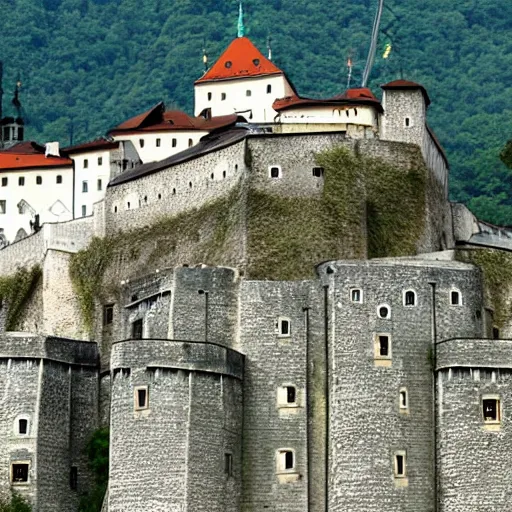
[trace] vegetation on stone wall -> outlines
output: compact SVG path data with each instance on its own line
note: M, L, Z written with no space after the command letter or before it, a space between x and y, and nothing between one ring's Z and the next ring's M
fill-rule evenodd
M0 298L1 302L6 304L7 308L7 314L5 328L9 331L14 331L18 327L18 323L24 307L27 301L31 296L41 277L42 271L40 266L35 266L31 269L21 268L13 275L6 277L0 277Z
M109 428L101 428L94 432L87 445L88 464L90 469L94 476L94 486L90 493L85 494L80 501L79 508L79 512L100 512L108 485L109 467Z
M87 329L92 333L95 307L96 301L100 301L108 295L118 295L118 289L114 278L107 281L107 270L115 267L119 270L129 266L134 272L147 273L152 269L170 267L183 263L229 264L229 251L237 242L233 237L233 232L238 221L240 212L235 207L240 190L237 186L228 196L199 208L193 209L173 217L165 217L149 226L104 238L95 238L85 250L80 251L71 257L70 268L70 276L80 303L84 323Z
M483 274L486 300L487 304L494 309L494 323L498 328L502 328L505 323L511 319L512 315L512 303L508 302L507 299L512 288L512 253L498 250L480 248L478 249L461 249L456 252L457 259L461 261L474 264L481 268Z
M0 499L0 512L31 512L32 508L31 507L25 498L14 492L11 497L7 499Z
M426 171L418 151L413 150L411 161L416 162L407 170L387 163L380 159L357 155L342 147L336 147L317 155L317 161L324 169L324 186L322 194L317 197L285 197L254 190L249 191L247 201L248 252L249 256L247 274L254 279L290 280L311 277L314 271L313 264L330 259L348 259L370 257L398 256L414 254L424 230Z

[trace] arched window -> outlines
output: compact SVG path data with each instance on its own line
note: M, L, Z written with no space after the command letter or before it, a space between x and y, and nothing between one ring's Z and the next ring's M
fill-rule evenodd
M416 306L417 302L416 298L416 294L414 290L405 290L403 296L403 302L404 306L406 306L411 307Z
M14 432L16 436L30 436L30 416L27 414L22 414L17 416L14 423Z

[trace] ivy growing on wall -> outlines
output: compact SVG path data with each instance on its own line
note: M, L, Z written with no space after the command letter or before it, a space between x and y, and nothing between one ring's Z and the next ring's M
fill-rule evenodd
M461 249L456 251L456 256L459 261L475 264L482 270L484 282L486 300L487 304L494 309L494 324L501 329L507 321L511 320L512 314L512 303L508 299L510 295L512 287L512 253L494 249L477 248L479 249Z
M329 259L351 259L355 258L397 256L415 254L425 227L426 180L427 174L420 152L414 148L403 148L411 152L410 159L413 163L408 169L390 164L378 158L370 158L356 154L343 147L336 147L316 155L317 164L324 168L324 191L316 197L286 197L250 189L247 200L248 221L248 275L255 279L267 279L288 280L312 277L314 270L314 264Z
M31 512L32 508L29 504L25 498L14 492L9 499L4 498L0 499L0 512Z
M12 275L7 277L0 277L0 301L7 306L7 315L5 323L5 328L8 332L16 330L25 305L27 301L31 296L37 285L42 274L41 267L37 265L30 269L22 268Z
M227 197L173 217L165 217L149 226L105 238L94 238L86 249L78 252L71 257L70 268L70 276L80 304L83 319L86 329L91 333L93 329L95 305L96 301L101 300L108 294L118 295L114 277L108 278L108 269L133 269L133 273L139 271L148 272L156 268L163 268L185 262L190 263L201 262L216 265L229 263L229 254L238 241L233 235L240 213L236 207L240 188L235 188Z

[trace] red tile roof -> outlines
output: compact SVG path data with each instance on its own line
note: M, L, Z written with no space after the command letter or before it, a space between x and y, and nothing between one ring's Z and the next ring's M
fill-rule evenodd
M410 81L401 79L398 79L385 84L380 87L383 89L400 89L404 90L409 89L420 89L423 95L425 100L426 106L430 105L431 101L426 90L422 85L415 82Z
M45 157L45 147L29 141L17 144L7 150L0 152L0 171L5 171L25 169L53 168L57 167L72 166L72 160L65 157L57 157L53 156Z
M368 88L359 88L355 89L350 89L339 95L325 99L316 99L304 97L296 95L278 99L273 103L273 109L279 112L300 106L306 107L317 106L341 106L345 105L350 106L364 105L374 106L377 110L382 111L381 105L379 101Z
M158 132L165 131L209 131L234 124L239 120L238 116L234 114L230 115L214 117L207 119L201 116L197 117L192 117L184 112L176 110L170 111L166 111L162 101L149 110L122 123L108 132L112 135L124 133Z
M119 142L101 138L88 142L78 145L62 148L61 152L65 154L80 153L94 151L116 149L119 147Z
M256 77L268 75L285 74L279 68L262 54L247 37L239 37L232 41L232 42L213 66L199 79L195 83L197 84L205 82L221 80L226 80L244 77Z

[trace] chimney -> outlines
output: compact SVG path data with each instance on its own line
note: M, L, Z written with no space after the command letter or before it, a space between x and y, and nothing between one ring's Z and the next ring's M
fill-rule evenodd
M45 157L54 156L56 157L60 157L59 146L59 142L51 142L45 144Z

